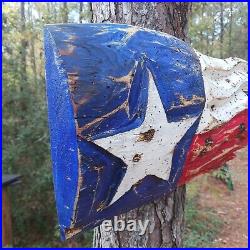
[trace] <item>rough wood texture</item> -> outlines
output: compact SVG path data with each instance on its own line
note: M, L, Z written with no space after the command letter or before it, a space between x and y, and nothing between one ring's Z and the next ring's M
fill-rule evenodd
M9 193L9 192L6 186L2 190L2 243L4 247L11 246L12 244L12 232L11 213L11 207Z
M182 184L195 174L204 173L204 161L209 160L212 165L230 157L238 148L244 146L246 134L246 111L234 121L234 116L247 109L247 65L245 61L235 58L220 60L202 55L195 51L186 43L175 37L161 32L126 24L68 24L48 25L45 29L45 48L47 92L54 184L59 222L62 238L67 239L80 232L98 226L106 219L111 219L115 216L135 209L137 210L125 215L127 222L129 216L143 216L143 226L148 218L148 212L154 208L155 200L174 191L178 185ZM154 224L153 231L139 238L144 242L153 235L161 238L163 227L168 229L167 237L171 242L164 237L156 245L181 246L181 235L183 219L184 195L180 195L178 189L173 195L157 202L163 205L164 214L171 215L168 223L155 226L154 217L149 218ZM102 237L102 240L123 237L133 246L128 232L118 233L110 232L110 236ZM224 143L216 133L221 125L220 134L225 136ZM184 170L184 181L179 182ZM99 232L103 233L103 224ZM147 204L148 206L136 209Z
M248 134L247 131L248 124L247 115L247 108L235 116L228 122L216 128L211 131L205 132L201 134L197 134L194 138L191 147L191 149L188 153L182 175L179 181L179 186L187 182L196 176L203 174L220 167L224 165L228 161L232 160L235 156L235 151L238 150L247 145Z
M221 59L209 57L196 52L200 59L203 75L206 97L206 102L197 132L194 138L186 159L183 172L178 185L184 184L196 176L210 171L210 170L218 168L235 157L235 151L247 145L247 132L248 122L247 118L248 100L246 93L248 88L247 84L247 70L248 66L246 61L238 58L233 58Z
M127 231L121 232L114 232L113 230L109 232L103 232L101 226L95 229L95 235L93 245L95 247L182 247L182 236L184 224L185 190L185 186L177 188L175 192L171 195L167 195L156 202L149 203L149 204L119 217L126 220L133 219L150 220L150 227L143 236L139 236L133 233ZM125 23L157 30L168 33L186 41L187 39L188 16L191 9L191 3L179 3L175 2L169 3L106 3L92 3L93 18L93 22L110 22Z
M167 34L124 24L68 24L66 25L48 25L45 30L45 43L46 75L54 182L60 228L63 236L68 238L77 233L100 224L103 219L108 219L146 204L175 189L183 167L186 155L199 123L205 102L204 87L199 60L192 48L181 40Z

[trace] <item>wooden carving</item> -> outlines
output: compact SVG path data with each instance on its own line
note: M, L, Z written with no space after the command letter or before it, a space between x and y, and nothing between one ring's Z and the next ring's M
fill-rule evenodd
M193 177L218 167L233 157L236 150L247 144L247 65L245 61L234 58L224 60L207 57L195 51L186 43L172 36L159 32L121 24L69 24L65 25L48 25L45 29L45 50L48 106L55 195L62 238L69 238L82 230L93 228L106 219L140 206L170 192Z

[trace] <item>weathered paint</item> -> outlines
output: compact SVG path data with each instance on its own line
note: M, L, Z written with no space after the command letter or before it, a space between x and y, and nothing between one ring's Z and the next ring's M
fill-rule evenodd
M196 52L200 60L203 74L206 96L206 102L197 132L194 138L186 159L182 175L178 183L181 185L198 175L208 172L221 166L226 162L234 158L235 151L247 145L247 134L248 122L247 118L248 98L246 93L248 89L248 85L247 65L246 61L236 58L220 59L209 57L198 52Z
M206 173L221 166L228 161L233 159L235 156L235 151L247 145L247 131L248 125L247 114L247 110L243 110L233 118L229 122L222 125L207 132L200 134L195 135L190 149L187 156L182 175L177 185L182 185L190 180L194 177L198 175Z
M199 59L194 51L184 42L166 34L127 25L113 24L89 24L77 25L69 24L67 25L50 25L45 28L45 43L46 75L54 182L59 222L63 238L69 238L83 229L89 229L100 224L103 219L109 218L147 203L175 189L183 178L189 180L188 161L189 149L196 147L193 139L197 137L196 132L202 133L228 121L245 108L232 96L238 91L242 95L242 79L246 79L245 71L237 87L228 87L230 93L226 96L213 96L217 93L212 84L204 88L204 82L213 83L213 77L205 72L204 65L212 71L215 64L221 68L220 61L198 55L206 60L207 64L201 61L201 70ZM233 113L222 119L215 118L223 112L225 101L237 103L234 105L227 105L226 109ZM212 113L209 109L214 97L217 98L218 109ZM224 76L239 64L227 65L222 69ZM238 143L234 150L246 143ZM208 115L212 117L212 121L206 119ZM247 96L242 97L244 103ZM181 177L183 172L185 177Z
M200 60L201 64L206 96L206 102L198 129L196 133L202 133L210 130L220 125L229 121L237 114L248 108L248 98L246 93L248 89L248 83L247 62L241 59L237 58L219 59L210 57L197 52L196 52Z
M143 180L148 175L153 175L164 180L168 180L171 171L173 151L180 140L199 117L198 116L175 122L168 122L166 116L165 112L152 75L149 72L149 79L147 108L145 114L144 121L138 128L132 129L126 132L96 140L93 142L123 160L127 166L127 170L126 173L117 189L116 193L109 205L110 205L125 194L127 192L137 183ZM142 134L149 133L151 132L150 140L142 139Z

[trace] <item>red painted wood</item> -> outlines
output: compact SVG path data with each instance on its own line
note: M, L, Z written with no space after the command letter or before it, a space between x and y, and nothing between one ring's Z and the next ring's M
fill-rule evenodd
M207 172L214 169L218 168L228 161L235 157L235 151L247 145L247 135L248 123L247 110L244 110L231 119L229 122L207 132L201 134L197 134L194 138L187 156L184 167L182 175L177 185L182 185L190 180L194 177Z

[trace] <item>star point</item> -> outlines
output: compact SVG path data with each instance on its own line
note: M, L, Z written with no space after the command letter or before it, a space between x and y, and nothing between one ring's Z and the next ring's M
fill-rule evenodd
M134 129L108 137L95 140L94 143L110 152L124 161L127 166L127 170L110 204L114 203L116 201L133 187L136 183L140 182L148 175L153 175L164 180L168 180L170 174L173 152L176 145L186 132L192 125L197 118L197 117L190 118L182 121L169 123L159 94L151 72L148 70L149 77L148 96L147 108L143 123L138 127Z

